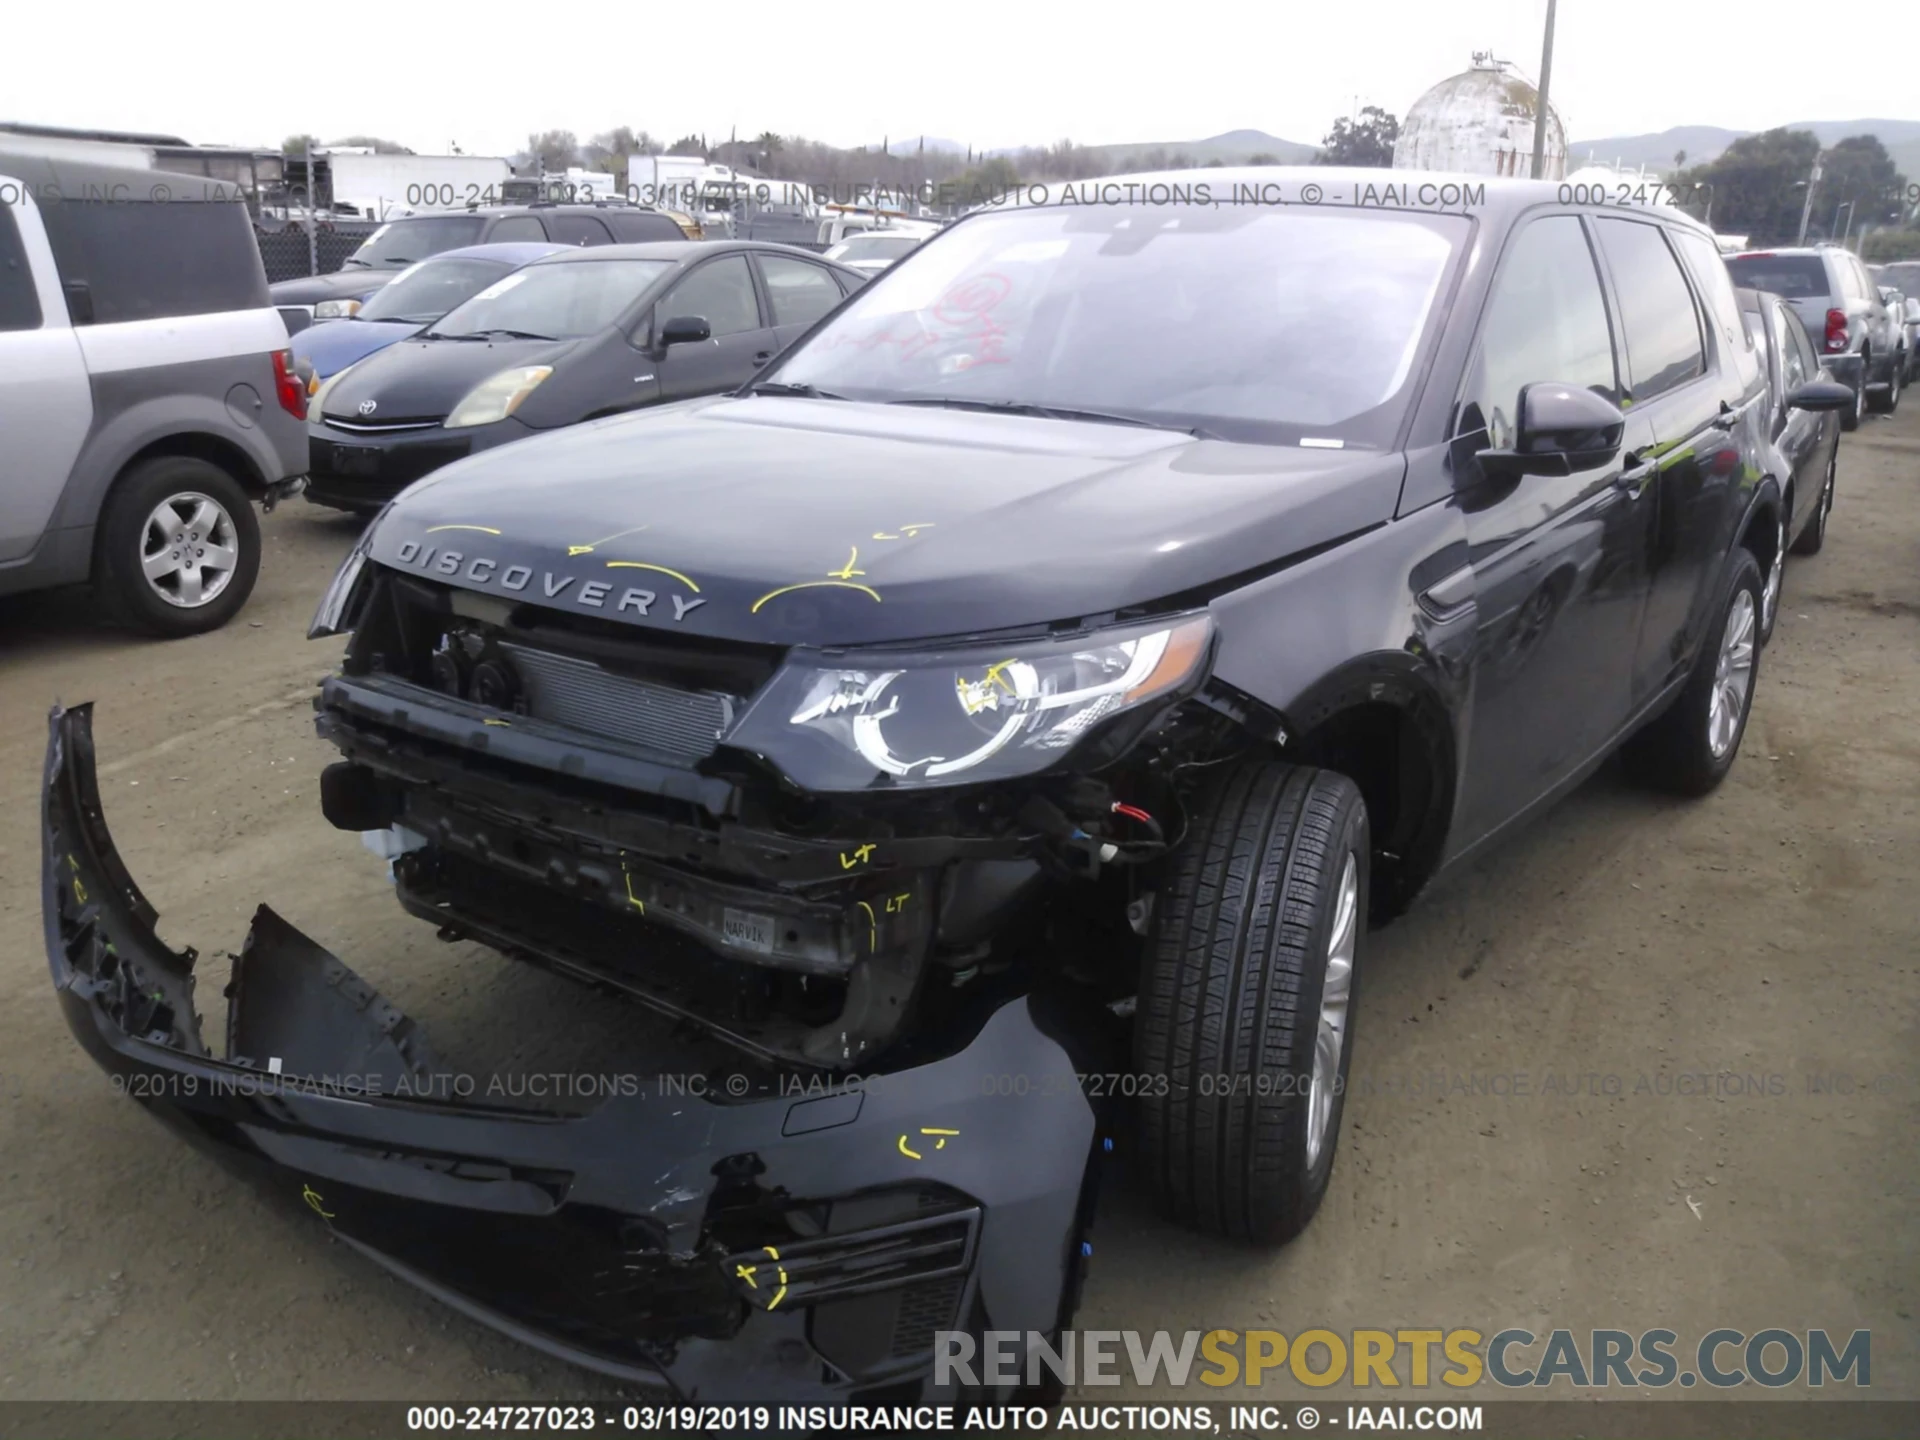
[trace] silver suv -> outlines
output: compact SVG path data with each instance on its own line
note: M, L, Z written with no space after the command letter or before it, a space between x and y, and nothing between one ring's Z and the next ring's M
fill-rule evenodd
M0 151L0 595L90 580L125 623L165 637L202 633L225 623L247 600L261 560L261 539L252 506L295 491L306 469L305 388L293 370L285 326L273 306L247 212L233 187L199 177L103 167Z
M1745 252L1729 257L1726 263L1737 285L1771 292L1788 301L1831 374L1855 390L1855 406L1842 414L1843 429L1854 430L1866 409L1889 414L1896 408L1904 378L1904 328L1889 310L1858 257L1835 244Z

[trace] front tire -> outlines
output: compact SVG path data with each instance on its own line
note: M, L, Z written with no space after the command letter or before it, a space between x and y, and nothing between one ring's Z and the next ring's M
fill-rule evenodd
M133 628L167 638L202 634L223 626L243 606L256 582L261 555L260 529L247 494L227 472L206 461L188 456L160 456L138 463L117 481L100 516L97 574L101 592L118 619Z
M1761 654L1758 630L1764 587L1758 563L1744 547L1731 557L1722 595L1683 690L1670 707L1629 742L1624 752L1629 765L1641 778L1664 789L1688 796L1704 796L1720 784L1736 759L1757 686Z
M1815 512L1807 526L1791 547L1791 554L1804 557L1818 554L1822 549L1829 519L1836 498L1838 444L1837 440L1830 455L1821 489L1815 501Z
M1869 406L1875 413L1889 415L1897 410L1902 390L1905 365L1903 357L1897 357L1889 372L1887 385L1878 395L1869 398Z
M1854 389L1854 402L1850 408L1840 412L1840 425L1843 432L1851 432L1856 431L1864 418L1865 410L1865 388L1866 372L1863 364L1859 385Z
M1165 1088L1148 1087L1140 1109L1143 1159L1162 1211L1181 1223L1214 1235L1271 1244L1288 1241L1306 1226L1326 1194L1337 1144L1350 1058L1354 997L1368 909L1369 851L1366 807L1353 781L1332 772L1262 760L1234 767L1197 810L1187 840L1175 855L1150 934L1136 1019L1136 1057L1141 1072Z

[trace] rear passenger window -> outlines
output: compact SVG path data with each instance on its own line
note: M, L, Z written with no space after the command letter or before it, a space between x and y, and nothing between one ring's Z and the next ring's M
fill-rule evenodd
M614 210L604 217L612 229L617 241L625 243L637 243L667 240L680 240L686 238L679 225L668 216L651 212L624 213Z
M35 283L14 218L7 208L0 206L0 331L34 329L40 326L42 319Z
M664 319L697 316L707 319L713 338L760 328L758 305L745 258L736 254L701 264L658 304L658 314Z
M1514 441L1520 389L1530 383L1559 382L1585 387L1612 400L1618 396L1612 341L1601 287L1587 240L1578 218L1563 216L1535 220L1513 239L1495 281L1455 434L1461 436L1486 431L1488 448L1510 448Z
M576 215L556 215L549 217L548 222L552 237L556 242L574 245L588 246L612 243L612 237L606 226L598 219L592 216Z
M774 255L761 255L759 260L771 303L774 325L810 324L836 306L843 296L831 273L822 267L807 262Z
M1691 293L1659 225L1603 218L1595 224L1612 275L1621 309L1628 371L1628 394L1640 404L1706 373L1699 317Z
M532 216L511 216L498 219L486 238L487 243L522 242L526 241L541 242L547 239L546 233L537 218Z
M63 284L85 283L91 300L93 324L108 324L268 307L270 303L260 252L245 208L232 202L67 200L42 206L41 214ZM75 316L75 323L85 323L84 313Z

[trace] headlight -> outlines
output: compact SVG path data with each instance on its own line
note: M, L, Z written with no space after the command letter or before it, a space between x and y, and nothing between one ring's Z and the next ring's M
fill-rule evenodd
M444 422L447 429L494 423L513 415L522 402L553 372L551 366L527 366L503 370L478 385L463 398Z
M319 383L317 389L311 389L308 407L308 416L318 416L322 414L325 402L330 392L353 367L349 365L336 372Z
M356 314L362 308L363 302L357 299L336 299L319 302L314 309L315 321L348 318Z
M338 635L353 628L362 588L360 584L371 549L373 535L384 518L389 505L367 526L340 566L323 596L310 624L307 638L311 640Z
M1068 638L911 656L889 654L837 659L796 651L744 715L726 743L764 755L797 784L814 791L847 791L877 785L926 786L977 783L1040 771L1053 765L1107 720L1195 686L1204 675L1212 633L1211 621L1202 615Z

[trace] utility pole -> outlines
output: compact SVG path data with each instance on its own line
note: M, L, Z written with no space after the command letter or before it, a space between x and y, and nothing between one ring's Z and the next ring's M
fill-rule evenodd
M1822 176L1822 169L1817 156L1807 182L1807 191L1803 206L1796 245L1801 246L1805 245L1815 187Z
M1535 122L1535 132L1530 176L1535 179L1544 178L1546 137L1550 119L1549 97L1555 20L1556 0L1548 0Z

